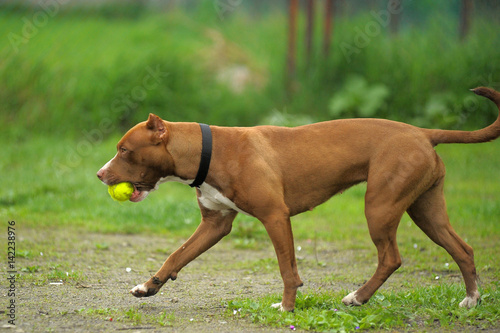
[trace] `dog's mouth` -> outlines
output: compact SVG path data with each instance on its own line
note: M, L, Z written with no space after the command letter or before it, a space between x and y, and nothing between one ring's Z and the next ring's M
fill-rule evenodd
M133 202L138 202L144 199L143 197L143 193L146 191L140 191L134 184L134 193L133 191L132 195L129 200Z
M129 200L132 202L139 202L145 199L149 193L150 191L145 188L140 186L133 183L132 184L134 187L134 191L132 194L132 195Z

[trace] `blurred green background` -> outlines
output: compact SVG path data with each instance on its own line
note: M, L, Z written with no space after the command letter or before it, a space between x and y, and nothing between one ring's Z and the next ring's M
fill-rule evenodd
M492 103L471 93L468 89L481 85L500 88L500 4L496 1L476 0L468 15L471 25L464 36L460 32L464 1L403 1L396 32L387 22L388 1L334 1L329 54L322 51L325 1L316 1L311 53L307 53L305 38L306 24L306 1L300 1L295 52L296 68L293 76L287 72L288 22L289 1L49 1L4 1L0 6L0 145L0 171L3 187L0 193L0 213L3 219L18 219L26 226L76 225L98 231L138 232L142 230L186 228L188 234L199 218L192 190L172 184L165 185L165 195L155 194L139 205L114 204L94 173L115 154L115 143L126 130L152 112L169 121L193 121L232 126L272 124L289 126L344 117L379 117L407 122L420 126L456 129L476 129L492 123L499 113ZM497 144L470 147L458 146L449 149L453 163L447 167L481 185L484 175L498 172ZM482 220L498 217L497 184L491 182L488 188L480 185L473 197L487 196L491 210ZM472 162L462 165L466 154L483 157L479 168ZM357 199L355 205L362 204L362 190L347 197L347 202ZM359 215L345 218L363 220L362 207Z
M471 95L468 89L481 85L500 87L500 5L495 1L474 1L470 30L463 41L459 35L461 1L403 1L398 32L392 35L381 13L387 10L387 1L335 1L330 51L326 58L321 51L323 33L324 1L317 1L312 54L307 64L304 38L305 28L305 4L301 2L297 33L297 67L292 83L287 85L286 60L288 24L288 1L148 1L92 2L52 0L41 6L6 2L0 9L0 109L2 136L12 140L34 135L54 135L60 138L80 138L84 132L101 131L104 137L122 132L152 112L172 121L201 121L218 125L297 124L343 117L366 116L403 120L420 126L455 128L476 128L492 122L498 116L495 109Z

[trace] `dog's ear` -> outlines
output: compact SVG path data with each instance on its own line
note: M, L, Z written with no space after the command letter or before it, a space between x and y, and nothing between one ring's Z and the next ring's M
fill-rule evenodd
M156 138L162 140L166 139L167 135L167 130L164 121L159 117L151 113L150 112L148 120L146 123L146 127L150 130L154 132Z

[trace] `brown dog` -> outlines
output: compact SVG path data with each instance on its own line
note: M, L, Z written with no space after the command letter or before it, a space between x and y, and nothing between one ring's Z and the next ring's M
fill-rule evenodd
M396 230L405 210L418 226L436 243L446 249L459 266L465 281L467 295L459 306L474 307L480 297L476 283L476 273L472 249L455 233L448 220L443 192L445 166L433 148L440 143L477 143L491 141L500 136L500 116L491 126L473 132L424 129L398 122L376 119L355 119L330 121L293 128L262 126L250 128L229 128L201 125L194 123L171 123L151 114L148 120L133 127L118 143L116 156L96 174L107 185L130 181L135 188L131 201L141 201L160 184L167 181L176 181L197 187L197 194L202 220L195 233L178 250L171 254L156 274L146 282L132 289L131 293L137 297L152 296L170 279L175 280L179 271L191 261L215 244L230 232L234 218L240 212L257 218L263 223L274 245L284 285L283 301L275 306L287 312L294 309L297 288L303 285L297 270L290 217L313 208L338 193L356 184L366 181L365 212L371 237L378 251L378 266L372 278L359 289L346 296L342 301L348 305L360 305L368 301L373 294L402 263L396 241ZM500 93L488 88L481 87L473 90L476 94L489 98L500 108Z

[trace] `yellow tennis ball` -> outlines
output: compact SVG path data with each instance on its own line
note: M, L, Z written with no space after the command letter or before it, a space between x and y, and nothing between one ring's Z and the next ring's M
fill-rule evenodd
M134 187L131 183L127 182L123 182L117 184L108 186L108 192L113 199L117 201L126 201L130 199L134 191Z

